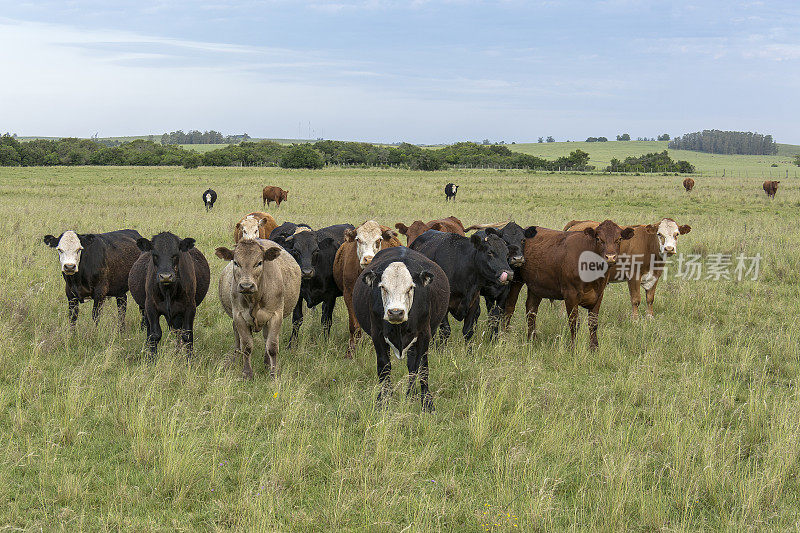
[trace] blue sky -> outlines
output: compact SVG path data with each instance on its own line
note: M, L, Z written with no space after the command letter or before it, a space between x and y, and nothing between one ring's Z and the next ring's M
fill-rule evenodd
M0 67L6 75L0 87L0 130L26 135L113 136L205 128L264 137L306 137L310 127L314 135L338 139L432 143L485 139L524 142L552 134L559 141L622 133L650 137L665 132L675 135L706 128L749 130L773 134L779 142L800 143L800 3L792 1L673 2L625 0L586 1L366 0L279 0L139 1L133 7L121 2L86 0L15 2L0 0Z

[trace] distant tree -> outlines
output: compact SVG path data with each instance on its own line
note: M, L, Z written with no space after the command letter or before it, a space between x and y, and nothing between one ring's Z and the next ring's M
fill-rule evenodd
M548 136L546 140L547 143L551 143L556 141L555 140L552 136Z
M611 159L611 165L606 168L607 171L614 172L669 172L690 173L694 172L694 167L686 161L675 161L670 158L667 151L665 149L663 152L646 154L638 157L628 157L622 162L615 158Z
M0 166L17 166L21 164L21 159L20 155L12 146L8 145L0 145Z
M202 164L203 160L202 155L195 153L191 153L183 158L183 164L184 168L189 169L193 169L197 168Z
M537 142L539 143L543 143L544 142L544 138L540 136L541 137L539 137Z
M631 139L630 135L627 133L623 133L625 134L617 135L616 140L619 141L630 141Z
M598 140L598 138L596 137L588 137L585 142L597 142Z
M483 145L490 145L491 143L492 142L488 139L484 139L482 142Z
M670 141L669 148L674 149L679 149L721 154L737 154L770 155L777 153L778 148L771 135L763 135L758 133L714 130L704 130L700 132L696 132L677 137Z
M794 156L794 160L793 161L795 165L800 166L800 154Z
M597 140L597 142L606 142L609 140L605 137L598 137Z
M659 141L669 141L670 139L670 135L665 133L660 135L659 135L657 139Z
M308 144L296 144L289 148L281 157L280 162L280 166L284 168L304 168L315 169L323 167L324 161L321 153Z

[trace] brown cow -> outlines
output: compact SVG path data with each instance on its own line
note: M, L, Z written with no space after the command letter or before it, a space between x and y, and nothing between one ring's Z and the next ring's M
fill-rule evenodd
M640 289L645 288L647 307L647 316L652 318L654 297L656 286L666 267L666 258L676 253L678 235L683 235L691 231L691 225L678 225L672 218L664 218L656 224L630 226L634 232L632 239L621 241L619 261L610 269L609 283L627 281L634 319L638 319L638 308L641 302ZM589 227L596 228L600 223L592 221L572 221L565 227L565 231L582 231Z
M349 316L349 322L350 338L346 354L346 358L352 358L357 335L360 331L360 327L354 313L353 302L353 292L356 280L364 268L369 265L377 252L383 249L402 245L397 238L397 232L385 226L379 225L375 220L368 220L357 228L348 230L344 232L345 242L338 248L333 265L333 276L338 287L342 292Z
M265 186L262 193L263 205L269 205L272 201L276 201L278 208L282 201L286 201L288 198L288 190L284 190L279 187L275 186Z
M410 226L400 223L394 224L399 232L407 237L407 244L409 247L416 238L427 230L432 229L444 232L454 233L460 235L465 236L465 229L461 221L456 216L452 216L442 219L432 220L426 223L419 220L414 221Z
M268 239L273 229L277 227L275 219L269 214L262 212L252 212L244 217L236 224L234 234L234 242L237 243L243 239Z
M776 193L778 188L779 181L765 181L763 184L763 189L769 198L774 199Z
M695 182L692 178L688 177L683 180L683 185L687 193L688 192L689 192L694 188Z
M253 378L250 356L253 346L253 332L263 331L265 342L265 362L272 376L276 375L280 332L283 319L291 314L298 300L301 282L300 268L294 258L282 248L270 240L243 239L231 250L222 246L216 249L215 254L222 259L230 262L222 270L218 287L220 300L225 311L233 320L236 355L242 354L243 360L243 376L247 379Z
M526 313L529 339L535 338L536 316L541 299L564 300L573 344L578 324L578 306L586 308L589 313L590 348L598 348L597 330L599 310L609 275L608 266L616 263L621 241L632 237L634 233L631 228L621 228L611 220L606 220L595 229L589 227L582 232L568 232L532 227L525 229L526 238L524 251L525 261L520 269L522 280L513 280L506 304L506 321L512 316L523 281L527 286Z

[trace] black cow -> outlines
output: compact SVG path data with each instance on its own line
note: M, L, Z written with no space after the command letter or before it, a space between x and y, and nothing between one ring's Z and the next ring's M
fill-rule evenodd
M446 196L446 200L455 200L457 192L459 186L452 183L448 183L445 187L444 191Z
M203 254L194 246L195 240L191 238L181 239L169 232L164 232L154 236L150 240L143 238L138 239L137 244L142 253L130 271L129 282L132 294L142 313L142 323L147 331L147 342L151 359L156 357L158 343L162 336L160 317L164 316L169 328L180 332L182 341L187 349L187 356L191 356L193 348L193 325L197 307L203 300L209 288L210 276L209 266Z
M298 228L306 228L311 229L309 225L303 223L297 224L290 222L285 222L274 228L270 234L269 239L283 247L286 248L286 239L295 233Z
M464 320L462 332L467 341L472 337L475 325L480 314L479 291L485 286L493 283L508 284L513 277L513 272L508 263L508 247L494 228L487 228L485 237L474 235L470 238L455 234L429 230L412 242L411 248L418 251L438 264L446 273L450 288L449 312L458 320ZM449 321L446 316L441 326L440 334L446 339L450 333Z
M93 234L78 234L73 231L66 231L56 238L52 235L44 235L43 242L58 251L61 269L65 284L70 324L74 327L77 321L79 304L89 297L93 300L92 316L96 324L99 320L100 307L106 298L115 297L117 302L120 328L124 328L124 323L127 304L128 275L140 252L135 243L142 236L135 230L127 229L107 233Z
M209 188L203 194L203 200L207 211L212 210L213 206L217 199L217 193L213 190Z
M490 283L481 288L480 293L484 298L489 318L489 329L493 337L497 335L510 287L509 283ZM524 254L525 230L516 223L511 221L496 230L508 247L508 262L514 272L514 279L520 279L520 269L524 263ZM487 237L486 228L494 226L484 225L482 229L474 233L482 238ZM536 227L532 226L528 229L535 236ZM470 229L477 227L473 225Z
M431 340L439 325L446 317L450 290L446 274L438 265L418 252L404 247L391 247L377 253L371 263L360 275L355 284L353 295L354 312L361 327L371 335L377 357L377 372L381 388L378 398L379 403L389 392L391 367L390 350L399 360L406 356L409 375L407 394L411 394L417 376L420 380L422 406L425 411L434 411L428 383L428 351Z
M292 332L288 346L296 339L303 320L303 301L310 309L322 302L322 324L325 336L329 334L332 322L332 317L337 297L343 296L335 281L333 275L333 263L337 251L344 241L344 232L349 229L356 229L350 224L342 224L327 227L314 231L304 226L297 227L294 233L282 239L281 245L294 257L301 269L301 289L299 298L292 317ZM275 237L283 237L280 233Z

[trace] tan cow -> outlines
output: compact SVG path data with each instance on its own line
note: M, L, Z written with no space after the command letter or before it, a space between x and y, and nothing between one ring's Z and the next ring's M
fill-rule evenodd
M453 233L464 236L465 234L465 229L461 221L456 216L452 216L442 219L432 220L426 223L421 220L416 220L409 227L402 223L394 224L399 232L407 237L407 245L410 246L414 240L427 230L432 229L439 231Z
M692 178L688 177L683 180L683 185L686 191L686 192L690 192L694 187L695 186L695 182Z
M273 229L277 228L277 223L273 217L267 213L263 212L252 212L241 219L236 225L234 233L234 242L237 243L243 239L268 239Z
M271 240L243 239L237 243L233 250L223 247L217 248L215 252L218 257L229 262L222 271L219 282L219 295L223 308L233 320L236 356L241 353L243 360L243 374L246 379L253 379L253 374L250 359L253 346L253 332L263 331L265 342L265 367L268 363L271 376L276 376L280 331L283 318L291 315L299 297L301 281L300 267L291 255Z
M763 189L769 198L774 199L779 185L780 181L774 181L770 180L768 181L764 181L763 186L762 184Z
M631 239L622 241L620 245L620 256L616 264L611 267L609 282L628 282L633 318L638 318L638 308L641 302L640 288L646 289L647 316L652 318L654 297L657 284L664 271L666 258L676 253L678 236L691 232L691 225L678 225L672 218L664 218L656 224L629 226L635 232ZM596 228L599 223L594 221L572 221L565 227L565 231L582 231L588 228Z
M349 322L350 338L346 354L346 358L352 358L357 336L360 332L360 327L354 313L353 304L353 290L357 279L362 270L369 265L376 254L383 249L402 245L397 238L397 232L385 226L379 225L375 220L368 220L357 228L348 230L344 233L345 241L338 249L334 260L333 271L334 279L338 287L342 292L349 316Z

